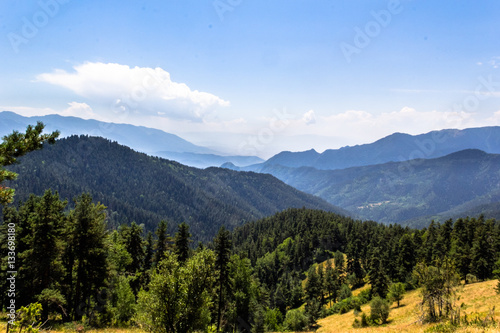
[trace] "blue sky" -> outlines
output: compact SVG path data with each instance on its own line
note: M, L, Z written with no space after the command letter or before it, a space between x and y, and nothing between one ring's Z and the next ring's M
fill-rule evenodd
M31 1L5 0L0 3L0 109L14 111L26 115L58 114L155 127L227 153L269 156L282 150L325 149L370 142L396 131L417 134L438 129L500 125L500 1L428 0L341 0L291 0L283 1L217 0L105 1L49 0Z

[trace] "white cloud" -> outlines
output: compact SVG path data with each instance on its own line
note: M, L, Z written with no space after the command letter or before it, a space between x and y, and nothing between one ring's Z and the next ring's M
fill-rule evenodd
M306 125L316 124L316 118L314 110L310 110L304 114L302 118L302 122L303 120Z
M95 119L99 120L99 115L95 113L89 105L85 103L73 102L69 102L71 103L67 103L71 106L60 113L60 115L65 116L71 116L80 118L85 119Z
M485 126L500 125L500 111L487 115L480 113L457 111L418 111L409 107L405 107L398 111L388 112L377 114L361 110L349 110L341 113L328 116L315 115L316 121L315 126L308 126L303 117L298 117L291 121L283 135L289 138L287 140L290 145L289 150L303 150L313 148L319 151L337 148L346 144L352 145L372 142L396 132L408 133L414 135L447 128L464 128ZM293 140L298 135L315 137L332 138L330 139Z
M87 99L93 103L110 108L116 113L132 113L167 117L177 119L186 119L198 121L218 107L228 106L229 102L209 93L191 89L185 84L172 81L169 73L161 68L130 67L126 65L111 63L97 63L88 62L73 67L75 71L71 73L58 69L50 73L44 73L37 76L37 81L45 82L64 87Z

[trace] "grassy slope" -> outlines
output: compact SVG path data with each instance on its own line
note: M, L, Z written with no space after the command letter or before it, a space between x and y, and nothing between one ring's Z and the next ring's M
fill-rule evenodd
M353 328L352 324L355 318L353 311L347 313L342 315L333 315L318 321L320 327L317 332L322 333L347 332L359 333L372 332L382 333L391 332L422 332L434 325L431 324L422 325L418 323L418 304L420 300L420 295L418 290L407 292L405 297L401 302L401 306L397 309L395 303L391 308L388 324L379 327L361 328ZM483 332L487 333L500 332L500 295L496 294L494 290L497 280L478 283L465 286L460 294L460 299L458 303L463 303L467 304L465 311L468 315L474 313L478 313L483 317L487 314L492 307L496 306L494 317L497 322L497 326L489 328L485 330L477 327L464 327L454 331L458 333L472 332ZM88 333L142 333L146 332L138 329L112 329L92 330L86 332ZM370 310L369 305L364 305L361 310L368 314ZM5 331L5 322L0 323L0 331ZM65 332L51 330L51 332Z
M397 309L395 303L391 308L388 324L379 327L361 328L352 328L355 317L352 311L342 315L333 315L320 320L318 322L321 327L317 332L319 333L340 332L354 332L358 333L371 332L423 332L433 324L422 325L418 323L418 304L421 299L418 289L407 293L401 303L401 307ZM489 311L489 309L496 305L495 314L494 316L497 321L497 327L489 329L485 331L474 327L462 328L455 332L500 332L500 326L498 322L500 319L500 295L496 294L494 290L497 280L483 282L465 286L460 294L459 304L464 303L467 305L464 312L468 314L477 312L484 317ZM369 305L364 305L361 310L369 315L370 309Z

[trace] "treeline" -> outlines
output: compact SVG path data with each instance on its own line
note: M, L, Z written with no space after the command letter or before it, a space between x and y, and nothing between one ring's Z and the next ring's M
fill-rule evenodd
M2 267L1 288L6 288L7 254L6 229L9 224L16 224L17 272L16 301L18 306L39 302L43 309L42 317L61 322L80 321L93 326L119 326L136 324L152 332L187 332L212 329L231 331L299 330L314 324L317 319L334 312L345 312L362 304L377 296L384 298L397 281L407 289L422 285L425 281L417 276L437 276L421 273L439 271L443 261L466 282L493 278L495 269L500 269L500 224L492 220L469 218L430 224L428 228L419 230L358 221L331 213L306 209L289 209L268 218L244 225L232 233L223 228L209 244L192 244L188 224L180 224L175 235L168 235L167 221L161 221L153 232L145 232L143 225L132 224L114 229L108 227L104 205L94 203L87 193L75 199L74 208L68 208L68 203L60 199L58 193L47 190L43 196L32 196L17 208L10 206L5 208L1 235ZM371 288L354 298L351 291L369 282ZM7 294L1 293L3 307L7 307ZM296 309L306 302L305 311Z

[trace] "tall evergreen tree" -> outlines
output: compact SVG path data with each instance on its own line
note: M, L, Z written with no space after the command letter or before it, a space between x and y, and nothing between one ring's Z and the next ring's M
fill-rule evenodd
M184 222L178 225L178 231L175 236L175 252L178 256L179 262L184 263L188 259L190 250L189 246L190 240L191 235L189 231L189 226Z
M465 221L469 221L469 219L465 220L461 218L454 223L451 240L450 256L462 280L464 280L466 284L467 282L466 276L470 271L470 257L471 253L468 241L468 233L467 226Z
M153 235L151 231L149 231L146 238L146 245L144 261L144 271L148 271L151 268L153 260L154 252L153 245L154 247Z
M495 260L494 253L494 245L492 237L492 233L491 220L484 224L483 222L476 234L471 251L471 257L470 270L478 279L483 280L491 277Z
M90 194L84 194L76 199L76 205L74 210L70 215L70 222L73 234L71 240L68 244L73 252L74 278L74 290L71 291L72 295L72 311L73 319L78 320L84 315L90 317L92 302L97 302L97 296L101 288L104 287L108 271L107 266L107 255L108 251L106 242L107 234L105 223L105 206L98 204L93 204Z
M27 277L32 283L30 290L33 295L37 295L38 300L42 302L43 310L42 316L45 321L48 317L49 306L52 307L50 300L43 297L42 292L46 295L51 294L51 295L60 294L58 287L58 283L63 274L63 268L61 260L62 251L64 243L62 237L63 225L65 221L64 210L67 203L60 200L57 192L53 194L51 190L47 190L43 196L37 200L36 207L30 219L31 233L28 243L29 249L21 254L25 261L25 271L31 278ZM57 305L62 306L65 302L59 295L54 301Z
M400 282L405 282L409 278L414 267L416 263L416 256L415 245L413 241L413 237L409 234L405 233L399 240L397 257L396 259L397 265L399 272L398 277Z
M132 258L132 262L127 266L127 271L131 274L135 274L141 271L144 263L145 251L144 240L142 236L143 232L143 227L138 225L133 221L130 227L126 226L121 226L121 235L124 241L125 247L130 254Z
M157 266L160 261L164 258L165 252L167 250L168 246L167 222L165 220L161 220L155 232L157 237L156 247L153 262L154 266Z
M216 256L215 267L217 271L216 276L217 291L218 295L217 308L217 332L220 332L221 328L223 309L226 303L228 294L231 290L231 282L229 276L229 266L232 243L229 232L223 225L219 230L219 231L215 239L215 252Z
M321 304L320 298L322 294L322 283L319 276L315 265L313 265L308 271L306 284L305 287L306 304L305 311L309 318L310 324L314 325L319 317L322 305Z
M378 247L374 249L370 262L370 269L368 275L369 280L371 287L372 296L378 296L382 298L385 298L387 294L390 281L387 276L385 268L380 258L381 252Z

